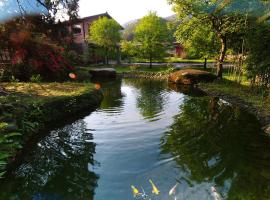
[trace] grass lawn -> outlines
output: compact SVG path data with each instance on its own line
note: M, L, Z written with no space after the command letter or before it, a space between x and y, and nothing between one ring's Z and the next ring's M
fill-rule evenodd
M10 82L8 83L0 83L0 86L4 88L10 94L6 96L0 96L0 104L3 103L16 102L24 104L30 104L34 102L45 102L59 98L72 97L78 96L84 94L93 90L95 85L89 82L87 83L68 82L60 83L53 82L51 83L29 83L31 82L23 83L14 83Z
M19 82L21 83L0 83L0 86L4 88L7 91L14 94L22 95L26 97L28 96L35 99L36 98L49 98L65 96L76 96L84 93L93 89L94 89L94 84L90 83L84 83L70 82L58 83L54 82L50 83L23 83Z
M179 63L204 63L204 59L186 59L174 57L169 57L165 59L166 62ZM208 63L215 62L217 61L214 59L208 59L207 61Z

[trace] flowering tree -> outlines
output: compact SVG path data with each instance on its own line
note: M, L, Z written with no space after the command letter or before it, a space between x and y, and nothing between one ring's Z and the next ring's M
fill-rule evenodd
M0 32L0 38L1 50L9 51L8 52L11 62L11 66L5 69L6 74L12 75L20 80L24 81L28 81L33 74L39 74L45 79L51 79L58 78L67 77L68 72L73 69L64 58L63 55L64 49L58 46L52 41L44 34L38 33L34 31L35 24L30 23L26 21L21 22L19 18L2 25Z

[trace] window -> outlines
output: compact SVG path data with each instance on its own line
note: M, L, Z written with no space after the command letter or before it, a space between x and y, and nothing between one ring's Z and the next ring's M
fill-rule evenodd
M75 34L80 34L81 32L81 25L73 25L72 28L72 33Z

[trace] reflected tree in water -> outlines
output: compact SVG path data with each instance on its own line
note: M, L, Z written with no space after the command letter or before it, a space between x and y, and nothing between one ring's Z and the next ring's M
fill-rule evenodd
M154 118L160 113L164 110L164 106L165 102L167 99L165 92L164 94L164 89L167 86L165 81L152 80L142 79L128 79L130 80L125 80L126 83L136 88L140 91L140 94L137 99L137 106L140 110L141 115L147 119L152 119Z
M112 108L121 107L123 103L123 95L121 91L122 79L118 78L114 80L103 81L99 80L94 81L101 85L102 92L104 96L104 98L101 104L100 108L103 109L108 109Z
M232 107L216 98L203 97L199 98L191 97L186 97L185 101L180 107L181 112L175 117L174 122L170 129L162 140L162 145L163 153L169 153L173 155L180 168L186 171L187 177L181 177L185 180L189 180L193 184L205 182L213 182L224 193L226 193L227 199L265 199L269 197L270 193L270 156L269 151L270 143L270 139L261 134L260 125L254 117L236 107Z
M91 141L93 138L91 133L86 132L85 121L80 120L62 129L54 131L38 144L32 155L28 155L26 162L15 172L16 180L9 182L5 181L5 179L0 188L1 198L6 199L63 199L67 200L80 199L94 199L94 191L97 184L98 177L91 169L94 164L93 156L95 152L95 144Z

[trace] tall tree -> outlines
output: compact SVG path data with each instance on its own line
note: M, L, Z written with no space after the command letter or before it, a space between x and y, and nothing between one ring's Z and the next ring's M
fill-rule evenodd
M89 31L89 42L91 42L103 48L105 53L105 63L108 64L108 54L110 51L114 51L118 47L121 37L120 33L121 27L115 20L107 18L108 17L102 17L95 21L94 22L91 27Z
M216 57L218 54L219 49L218 48L220 44L214 32L212 31L210 26L208 25L201 24L200 20L196 19L197 18L193 18L188 20L183 21L176 31L175 34L177 41L181 43L184 47L188 57L191 58L205 58L206 60L209 58Z
M180 18L184 21L194 20L201 25L199 26L193 26L194 31L203 26L209 27L209 30L214 33L219 42L220 55L219 55L217 67L217 76L222 78L223 69L223 65L228 47L228 42L232 36L234 38L243 27L245 19L242 12L238 10L238 3L242 4L249 3L245 0L241 1L237 0L226 0L222 1L212 0L168 0L174 7L174 9L178 14Z
M152 67L152 63L153 59L156 59L163 58L166 52L168 46L169 34L169 33L166 22L161 18L157 16L158 15L154 12L150 12L149 14L141 19L135 29L135 36L134 41L137 47L138 53L139 56L146 59L149 59L150 64L150 68Z

